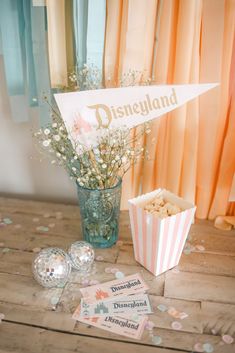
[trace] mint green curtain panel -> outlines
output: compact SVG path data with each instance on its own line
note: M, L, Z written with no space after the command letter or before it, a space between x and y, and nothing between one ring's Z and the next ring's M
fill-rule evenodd
M5 76L11 109L12 117L15 122L27 122L30 118L30 107L39 109L41 126L47 125L50 121L49 107L42 97L46 96L51 99L50 71L49 64L47 22L47 6L34 6L33 0L0 0L0 54L3 58L5 72ZM93 65L100 70L102 80L106 17L106 0L72 0L72 16L73 20L70 24L72 31L66 31L70 33L70 38L65 38L69 42L74 41L74 54L76 67L81 68L86 63Z
M49 120L49 112L43 100L43 94L50 95L49 69L48 66L46 22L46 16L45 7L33 7L31 0L1 0L0 9L1 54L3 57L5 71L5 75L11 110L13 120L17 122L24 122L29 120L29 107L39 106L41 123L44 124Z

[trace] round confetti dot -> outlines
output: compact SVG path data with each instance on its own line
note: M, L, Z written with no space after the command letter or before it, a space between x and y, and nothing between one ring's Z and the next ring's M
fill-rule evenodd
M111 273L111 269L112 268L109 267L105 268L105 273Z
M118 270L115 274L115 276L117 279L121 279L125 277L124 273L123 273L119 271Z
M167 312L168 312L169 315L174 316L177 314L178 314L178 312L175 308L171 307L170 307Z
M195 246L196 250L201 251L205 251L205 247L201 245L197 245Z
M39 218L35 217L31 220L36 223L37 222L39 222Z
M49 228L44 226L40 226L35 229L38 231L46 232L49 231Z
M11 219L9 218L3 218L3 222L8 225L9 225L13 223Z
M96 259L98 261L103 261L104 260L103 256L97 256Z
M182 328L182 326L180 322L176 321L174 321L173 323L172 321L171 327L175 330L181 330Z
M156 345L160 345L162 342L162 338L159 336L154 335L152 338L152 342Z
M180 312L179 315L179 317L181 320L187 318L188 316L188 314L184 312Z
M167 311L167 306L163 305L165 304L160 304L157 306L158 310L161 310L159 311L163 312Z
M18 229L22 228L22 225L21 224L17 224L14 226L17 230Z
M41 251L41 248L37 247L36 247L31 250L35 253L37 253Z
M152 330L155 326L155 324L151 321L147 321L146 326L145 324L145 329L150 330Z
M117 268L111 268L111 273L115 274L115 273L119 271L119 269Z
M0 313L0 324L3 319L4 321L5 315L3 313Z
M214 350L213 346L209 343L205 343L204 345L203 343L203 348L204 352L208 353L212 353Z
M90 280L89 283L90 286L99 284L99 281L97 280Z
M55 227L55 223L51 223L47 225L49 226L47 227L54 228Z
M52 297L50 301L52 305L54 305L58 304L59 300L59 297Z
M203 347L201 343L196 343L194 346L195 353L196 352L204 352L204 351Z
M234 340L233 337L232 337L229 335L224 335L223 334L222 339L226 344L232 344Z
M213 335L216 335L217 331L214 329L212 329L211 332Z
M11 250L9 248L5 248L2 250L3 253L7 253Z

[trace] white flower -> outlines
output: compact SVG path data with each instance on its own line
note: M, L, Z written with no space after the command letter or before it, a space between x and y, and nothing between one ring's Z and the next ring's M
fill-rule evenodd
M58 127L57 126L57 123L53 123L52 126L54 128Z
M78 158L75 154L74 159L75 160L79 159Z
M64 127L62 126L60 126L59 130L63 131L64 129Z
M60 136L58 135L54 135L53 137L55 141L60 141Z
M99 180L101 180L101 177L102 176L98 175L95 177Z
M59 152L57 152L56 155L57 157L61 157L61 153Z
M125 156L122 157L122 162L125 163L127 162L127 157Z
M53 160L52 159L51 164L55 164L56 162L57 161Z
M104 162L104 164L102 164L102 168L104 169L108 167L107 166Z
M66 160L66 156L61 157L65 160Z
M75 173L77 169L74 167L72 167L72 169Z
M44 147L48 147L50 144L50 140L44 140L42 144L43 144Z
M50 133L50 131L47 127L44 131L45 136L46 135L49 135Z
M116 161L120 160L120 156L118 155L115 157Z

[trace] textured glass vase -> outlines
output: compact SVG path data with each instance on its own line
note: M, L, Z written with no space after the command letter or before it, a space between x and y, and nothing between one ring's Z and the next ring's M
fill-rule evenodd
M120 177L114 187L105 189L90 189L82 187L77 184L78 198L80 209L82 229L84 240L90 243L97 248L105 248L110 247L115 244L118 238L120 205L122 181Z

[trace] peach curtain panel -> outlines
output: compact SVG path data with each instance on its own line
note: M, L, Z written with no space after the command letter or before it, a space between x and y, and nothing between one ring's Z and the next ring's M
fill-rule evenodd
M235 18L235 0L106 0L106 22L103 64L104 81L107 87L117 83L121 75L129 70L139 70L151 78L155 84L177 84L219 82L220 86L152 123L152 133L140 143L147 146L150 154L150 161L139 161L125 176L123 183L122 208L127 208L127 200L141 192L145 193L161 186L197 204L197 217L214 219L217 215L234 214L234 204L228 202L229 195L235 170L235 44L234 40ZM64 38L66 31L64 10L55 16L54 15L67 0L47 0L49 7L49 28L60 22L60 45L53 45L53 39L49 37L49 46L51 67L55 61L54 71L51 75L52 82L63 84L65 80L64 71L60 69L60 65L68 67L66 54L61 55L65 48Z
M124 179L122 203L123 208L126 208L128 198L135 196L140 192L147 192L159 187L164 187L197 204L197 218L213 218L217 215L232 214L234 210L228 199L235 170L235 132L234 75L235 64L233 50L234 41L235 1L231 0L150 0L146 1L138 0L108 0L105 51L104 58L106 79L117 80L118 75L130 69L146 71L156 84L220 82L220 86L212 91L152 123L152 132L143 143L147 145L150 153L150 161L139 162Z

